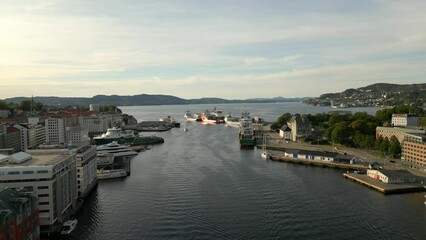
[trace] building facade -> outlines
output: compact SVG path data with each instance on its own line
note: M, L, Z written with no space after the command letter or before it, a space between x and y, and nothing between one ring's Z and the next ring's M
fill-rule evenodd
M24 191L24 190L17 191L10 188L3 189L0 189L0 240L40 240L40 234L39 209L38 199L35 195Z
M16 124L12 126L20 130L21 140L21 146L22 150L33 149L44 143L46 139L45 131L45 127L41 125L21 124Z
M22 150L21 143L21 134L20 130L12 126L8 126L6 132L7 130L6 141L7 143L6 148L11 149L13 149L13 152L18 152Z
M1 186L17 189L23 189L29 192L34 192L39 200L39 208L41 232L47 232L58 231L75 211L77 193L76 184L76 154L66 150L29 150L26 152L21 152L4 157L0 155L0 182Z
M401 155L402 163L410 167L410 168L426 172L426 135L416 134L406 134L402 146L402 151Z
M305 118L302 118L298 115L293 115L287 123L287 125L291 130L291 140L296 142L299 138L309 136L311 133L311 124L309 120Z
M398 127L418 127L419 125L419 118L417 115L407 114L392 114L392 118L391 122L392 126Z
M398 140L401 144L402 143L406 134L424 134L425 132L424 130L416 129L405 128L381 127L377 127L376 130L376 139L380 137L389 139L393 136L395 136Z
M45 134L46 138L45 142L48 144L52 144L57 143L63 144L66 142L65 139L65 119L59 118L49 118L45 120L45 129L46 133Z
M76 151L76 161L77 197L85 198L97 184L97 171L96 154L97 154L96 150L96 146L91 145L87 142L77 146L77 148L73 150Z
M416 181L416 177L409 172L405 170L380 170L368 169L367 172L367 176L382 182L385 183L393 184L400 183L412 183Z

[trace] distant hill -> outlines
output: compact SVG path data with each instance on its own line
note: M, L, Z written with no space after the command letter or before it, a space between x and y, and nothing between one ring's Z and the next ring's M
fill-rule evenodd
M229 100L218 98L185 99L169 95L155 95L142 94L138 95L129 96L109 95L99 95L89 98L53 97L34 97L34 101L43 103L43 104L51 106L87 106L91 104L105 105L128 106L153 105L171 105L194 104L215 104L238 103L254 103L277 102L301 102L305 98L282 98L284 97L268 98L251 99L241 100ZM16 97L4 99L7 103L19 103L24 100L29 100L32 98L26 97Z
M402 105L409 105L423 107L426 99L426 83L418 84L396 84L379 83L356 89L348 89L339 93L328 93L320 95L320 97L316 98L305 99L303 102L307 104L314 105L330 106L331 105L341 107L380 107Z

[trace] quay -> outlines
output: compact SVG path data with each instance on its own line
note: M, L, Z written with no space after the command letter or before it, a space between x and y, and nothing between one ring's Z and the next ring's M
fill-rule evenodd
M344 173L343 176L347 179L361 184L384 194L392 194L405 193L422 192L426 190L424 186L420 182L412 183L400 183L398 184L384 183L370 177L364 174Z
M367 166L355 164L349 164L334 162L325 161L317 160L309 160L305 159L293 158L283 156L271 155L269 160L276 161L286 162L315 166L344 169L349 170L358 170L365 171L369 168Z

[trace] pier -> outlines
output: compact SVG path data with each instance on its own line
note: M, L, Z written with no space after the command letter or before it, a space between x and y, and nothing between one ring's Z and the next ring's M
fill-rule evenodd
M294 163L315 166L319 166L323 167L336 168L350 170L359 170L364 171L368 169L368 167L363 165L353 164L349 164L334 162L315 160L311 160L295 158L285 157L283 156L271 155L270 160L277 161Z
M344 173L343 175L345 178L350 180L361 184L384 194L393 194L404 193L421 192L425 191L424 185L423 187L421 183L421 182L412 183L390 184L381 182L375 179L371 178L364 174Z

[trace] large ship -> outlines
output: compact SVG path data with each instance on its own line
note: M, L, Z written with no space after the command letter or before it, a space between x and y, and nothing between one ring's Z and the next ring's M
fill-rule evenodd
M138 155L138 153L129 147L127 146L121 145L114 141L115 142L113 142L106 144L97 146L97 156L102 156L109 153L113 153L115 157L132 157Z
M228 126L239 127L240 125L240 118L238 117L234 117L229 114L225 116L225 124Z
M118 178L127 177L127 172L123 169L118 169L108 170L100 169L98 170L97 171L97 176L98 180L109 179Z
M202 121L201 118L200 114L192 113L189 111L187 111L184 116L186 120L187 121L198 122Z
M241 117L240 120L240 130L239 134L240 146L242 148L251 148L255 146L256 142L254 135L254 132L252 124L253 124L252 118L250 116L248 112L243 112Z
M112 127L114 128L109 128L106 133L104 133L100 136L94 137L93 139L96 145L107 144L112 142L116 142L119 144L124 144L132 146L137 145L148 145L160 143L164 143L164 139L160 137L152 135L153 136L143 136L135 135L133 131L129 130L121 130L123 129L116 127Z
M205 110L207 111L201 114L201 118L202 122L207 123L225 123L225 118L223 115L222 111L215 108L214 107L213 111Z

